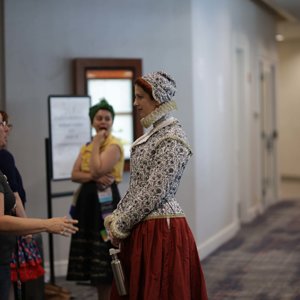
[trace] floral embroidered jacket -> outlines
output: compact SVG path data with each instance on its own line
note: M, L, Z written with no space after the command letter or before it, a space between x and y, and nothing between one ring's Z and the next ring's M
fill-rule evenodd
M142 221L146 218L175 217L184 215L183 211L180 206L175 197L183 172L192 153L185 134L178 120L172 117L168 117L157 122L152 129L134 142L131 151L131 170L129 188L123 199L119 203L117 208L111 215L106 218L105 223L115 237L121 239L127 237L134 225Z

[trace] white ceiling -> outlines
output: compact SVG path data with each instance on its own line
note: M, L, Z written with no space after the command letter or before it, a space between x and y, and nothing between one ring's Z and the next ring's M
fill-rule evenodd
M269 8L278 18L278 33L284 36L284 40L300 39L300 0L251 0L257 3Z

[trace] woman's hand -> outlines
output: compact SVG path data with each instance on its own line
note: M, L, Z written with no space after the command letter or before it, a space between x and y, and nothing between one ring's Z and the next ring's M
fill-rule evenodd
M120 240L114 237L110 229L110 226L112 221L111 216L113 215L110 215L106 217L104 221L104 225L108 234L109 240L110 240L112 245L116 247L119 247L120 241Z
M78 230L79 229L73 225L78 223L78 220L76 220L70 219L65 216L66 217L58 217L52 218L45 220L46 224L47 231L50 233L59 234L64 236L68 236L77 232Z
M119 247L120 243L120 239L115 238L111 233L112 232L108 231L110 242L111 240L111 244L117 248Z
M109 133L107 130L103 129L99 130L97 134L94 136L93 141L95 143L99 145L100 145L104 142L107 137L108 137Z
M101 184L103 186L107 187L111 185L114 181L115 180L113 176L108 174L109 175L104 175L100 177L97 181L97 183Z
M21 238L25 239L26 243L30 243L31 242L33 237L32 234L28 234L24 236Z

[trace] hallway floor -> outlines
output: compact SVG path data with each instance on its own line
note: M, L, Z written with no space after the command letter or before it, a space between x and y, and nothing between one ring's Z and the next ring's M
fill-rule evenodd
M243 226L236 236L231 240L222 246L202 262L208 288L209 300L300 300L300 200L286 200L278 203L269 209L263 216L259 217L249 224ZM56 283L71 290L74 299L96 300L96 290L89 286L66 281L62 278L58 278Z
M251 223L243 226L236 236L231 240L222 246L202 262L203 267L206 278L209 296L209 300L232 300L236 299L241 300L300 300L300 200L286 200L278 203L272 207L262 216L256 219Z

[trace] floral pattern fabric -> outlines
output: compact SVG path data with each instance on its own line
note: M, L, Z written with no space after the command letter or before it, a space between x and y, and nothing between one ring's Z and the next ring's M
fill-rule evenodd
M28 243L25 238L19 237L17 240L17 249L12 255L12 260L10 265L11 267L11 280L14 282L18 280L24 282L35 279L39 277L44 275L45 272L42 266L42 260L36 241L33 239Z
M192 153L185 134L179 122L174 118L170 118L155 126L150 132L133 144L131 155L131 170L129 188L126 194L111 217L111 229L116 236L122 238L129 234L134 225L146 218L159 217L170 217L184 214L180 206L175 197L183 172Z

